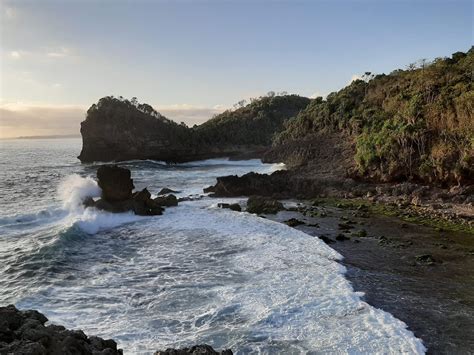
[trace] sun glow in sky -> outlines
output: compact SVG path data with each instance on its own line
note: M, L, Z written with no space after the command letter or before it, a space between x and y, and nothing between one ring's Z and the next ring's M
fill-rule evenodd
M101 97L108 95L136 96L140 101L149 103L167 117L190 124L200 123L240 100L262 95L271 90L310 96L325 95L346 85L354 77L366 71L377 73L388 72L420 59L447 56L456 51L467 51L473 43L473 1L372 0L322 1L233 1L69 0L17 1L0 0L0 41L0 138L26 135L77 134L87 108Z

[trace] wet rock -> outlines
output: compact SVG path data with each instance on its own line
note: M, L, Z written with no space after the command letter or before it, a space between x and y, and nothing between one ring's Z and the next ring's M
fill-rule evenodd
M302 221L295 218L292 218L284 222L286 224L291 227L296 227L296 226L305 224L306 223Z
M415 257L416 262L420 264L428 265L432 265L435 264L436 260L434 259L432 255L428 254L422 254L424 255L419 255Z
M132 193L134 186L131 177L131 173L129 169L122 168L115 165L105 165L100 167L97 171L98 184L102 191L102 198L110 202L124 201L129 199L132 197Z
M346 230L353 229L354 227L348 223L339 223L338 226L339 229L342 230Z
M155 355L233 355L232 351L228 349L220 351L215 351L211 346L203 344L205 345L197 345L189 348L177 349L169 348L163 351L159 351L155 352Z
M343 241L351 239L345 235L341 233L337 235L335 239L338 241Z
M284 210L284 207L282 203L278 201L271 198L259 196L251 196L247 202L247 212L257 214L275 214L279 211Z
M232 204L224 203L219 203L218 206L219 208L228 209L239 212L243 211L242 210L241 206L237 203Z
M178 200L175 195L171 194L164 196L159 196L154 199L154 201L157 205L167 207L177 206L178 204Z
M163 188L159 191L157 195L160 196L160 195L164 195L176 193L180 192L178 191L177 191L170 189L166 187L164 188Z
M319 240L320 238L324 243L329 244L335 243L336 242L332 239L324 235L320 235L322 236L319 236Z
M102 190L102 198L96 201L89 197L83 201L84 207L92 207L114 213L119 213L131 211L138 215L148 216L161 215L163 211L162 206L173 206L177 205L177 200L175 196L171 195L160 197L158 201L153 200L150 193L146 188L140 191L132 192L134 186L133 181L130 177L131 175L130 170L116 166L102 166L97 170L98 183Z
M106 340L96 337L89 337L80 330L68 330L61 326L53 325L43 325L48 321L46 317L37 311L20 311L14 305L4 307L0 307L0 354L33 354L37 355L84 354L98 354L109 355L122 354L122 350L117 348L116 342L112 340Z
M368 236L366 235L368 235L366 230L363 229L356 232L352 232L354 233L352 235L356 237L363 238Z

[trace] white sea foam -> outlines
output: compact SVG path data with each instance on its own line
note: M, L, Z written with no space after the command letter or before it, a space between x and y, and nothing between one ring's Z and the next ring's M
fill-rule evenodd
M95 208L84 208L83 203L84 199L88 197L99 197L102 192L96 181L90 177L82 177L75 174L67 177L60 184L58 190L59 196L63 203L63 207L68 213L66 220L69 225L74 224L83 231L89 234L94 234L102 230L116 227L123 224L137 221L143 218L130 213L109 213L104 211L100 211Z
M163 216L147 218L140 223L120 227L97 245L88 245L95 265L93 269L84 269L85 284L81 279L71 285L52 289L25 302L30 306L40 305L53 321L57 319L68 326L82 328L92 333L115 338L130 354L149 354L157 349L206 342L220 348L229 347L239 354L370 353L398 354L402 353L419 354L425 351L423 344L407 329L405 324L384 311L372 307L361 299L362 293L355 292L344 276L345 268L337 262L342 256L318 239L284 225L246 213L240 213L211 207L215 201L205 200L186 202L175 208L168 208ZM116 243L109 237L119 234L124 244L111 256L108 251ZM80 300L70 299L75 294L83 295ZM68 303L55 302L68 297Z
M63 206L45 217L62 216L57 222L63 232L31 233L31 239L21 239L32 248L23 248L34 255L38 239L56 239L62 243L54 243L37 258L31 255L37 278L29 278L34 288L27 283L16 285L23 290L14 298L5 292L0 294L23 308L36 308L45 313L51 321L70 327L84 329L87 333L116 339L127 354L150 354L158 349L208 343L218 348L231 347L236 354L373 353L424 353L424 346L403 323L389 314L367 304L344 277L345 269L339 262L341 255L316 238L284 225L248 214L215 208L216 201L208 198L182 203L177 207L166 209L164 215L155 217L139 217L130 213L114 214L83 207L81 200L88 196L100 196L100 190L93 179L75 175L64 180L58 190ZM156 183L156 187L169 186L193 191L213 183L215 176L251 171L268 172L278 167L253 161L246 166L239 166L232 161L207 162L219 171L188 165L182 170L147 168L140 171L141 183ZM41 216L22 216L39 224ZM93 236L84 238L72 225ZM16 251L16 243L8 241L12 253ZM23 252L22 257L28 264L29 256ZM12 265L17 266L17 258L11 258ZM5 275L5 280L12 280L11 275ZM37 268L45 267L42 274Z

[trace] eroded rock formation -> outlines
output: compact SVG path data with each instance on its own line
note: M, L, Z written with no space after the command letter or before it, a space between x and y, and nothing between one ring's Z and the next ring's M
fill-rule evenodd
M130 170L113 165L106 165L100 167L97 172L98 184L102 191L102 195L100 199L96 201L90 198L84 201L85 207L93 207L110 212L117 213L131 211L138 215L148 216L157 215L161 215L165 207L177 206L178 202L177 197L171 194L167 195L160 195L152 200L151 194L146 188L140 191L133 192L134 186Z

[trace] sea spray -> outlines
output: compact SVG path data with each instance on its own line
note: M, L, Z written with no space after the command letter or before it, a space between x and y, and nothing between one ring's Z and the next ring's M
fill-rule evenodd
M99 197L102 192L96 181L90 177L84 177L74 174L62 180L58 188L59 197L63 203L63 207L69 214L67 219L70 226L74 225L78 227L84 232L88 234L94 234L102 230L113 228L123 224L137 221L144 217L137 216L131 212L121 213L112 213L98 210L95 208L84 208L83 201L88 197Z
M68 176L61 181L58 188L58 192L60 199L63 203L63 208L71 212L81 211L84 209L82 203L86 197L99 197L101 193L101 190L96 181L90 177L82 177L76 173Z

